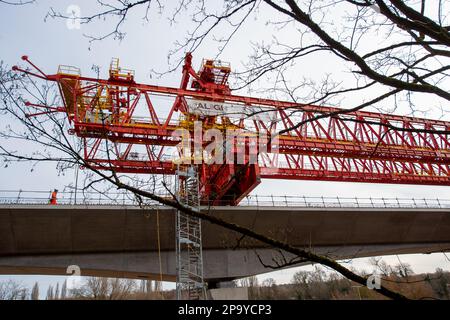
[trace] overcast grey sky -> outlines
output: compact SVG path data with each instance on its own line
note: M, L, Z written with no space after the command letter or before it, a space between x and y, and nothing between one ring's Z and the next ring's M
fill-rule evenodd
M81 25L81 29L69 30L65 21L49 19L44 23L44 19L51 6L64 13L69 5L74 4L80 6L82 15L90 13L98 7L91 0L77 1L39 1L23 7L0 4L0 59L10 66L19 63L21 55L27 54L33 62L48 73L56 73L58 65L65 64L79 67L84 75L95 75L91 68L93 64L100 66L102 75L106 76L111 57L119 57L123 66L136 70L136 81L178 87L180 79L181 69L160 79L150 76L150 70L164 71L168 68L167 54L173 47L174 41L184 38L186 27L191 24L189 17L182 18L172 27L164 15L151 14L149 22L142 21L143 11L132 11L123 29L128 33L124 40L120 41L109 39L90 45L84 34L100 34L108 32L112 24L100 22L92 26ZM362 197L450 198L450 187L326 182L264 180L253 193L268 195L329 196ZM74 179L74 172L67 172L65 176L58 176L53 164L43 164L31 173L29 165L13 165L7 168L0 168L0 189L50 190L56 187L60 189ZM242 69L242 63L251 52L251 42L266 37L271 38L262 29L263 21L272 14L262 8L258 20L237 34L235 41L222 53L221 58L230 62L233 68ZM413 255L401 256L402 261L409 262L416 272L433 271L437 266L449 270L450 263L442 253L430 255ZM315 65L306 64L291 74L308 74L326 72L341 71L318 55ZM194 66L198 67L202 58L213 57L217 51L217 44L207 40L194 54ZM18 278L30 285L37 279L45 286L55 281L62 281L62 277L24 276ZM288 270L269 275L282 282L290 280L295 270ZM369 270L366 259L356 259L352 264ZM283 30L282 38L291 39L297 35ZM397 263L397 257L386 257L388 262ZM353 103L350 98L347 103Z

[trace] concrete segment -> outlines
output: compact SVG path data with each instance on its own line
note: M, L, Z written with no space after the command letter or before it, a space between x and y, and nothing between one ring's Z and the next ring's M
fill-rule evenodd
M156 226L156 209L160 215L161 254L163 278L170 281L175 280L174 229L174 209L162 207L150 209L145 212L136 207L96 206L4 205L0 205L0 274L64 274L68 265L78 264L85 275L94 275L159 279L159 262ZM450 209L385 209L331 208L257 207L215 207L208 213L303 248L310 248L318 253L327 254L335 258L345 258L398 253L423 253L450 250ZM271 271L260 264L254 250L269 263L276 253L255 241L245 240L239 249L233 249L240 235L209 223L203 222L203 235L205 278L225 280Z

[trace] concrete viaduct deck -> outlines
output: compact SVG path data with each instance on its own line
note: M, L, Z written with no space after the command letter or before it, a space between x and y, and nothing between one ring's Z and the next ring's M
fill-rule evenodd
M154 207L145 211L136 206L126 205L84 205L0 204L0 274L40 274L65 275L68 265L78 265L83 275L153 279L159 279L161 273L164 280L174 281L176 273L174 247L175 240L174 223L174 210L167 207ZM208 213L297 246L338 259L343 259L390 254L442 252L450 250L450 208L367 208L262 206L240 206L236 207L212 207ZM246 238L237 249L238 234L203 221L204 272L206 281L223 281L271 271L260 263L258 256L269 263L278 252ZM158 250L156 212L159 216L160 246Z

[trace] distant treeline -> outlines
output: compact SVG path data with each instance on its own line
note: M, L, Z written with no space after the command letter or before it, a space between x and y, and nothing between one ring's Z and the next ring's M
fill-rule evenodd
M320 267L316 266L313 271L297 271L289 284L277 284L272 277L259 283L258 278L254 276L227 283L229 287L247 287L250 300L268 299L310 299L331 300L348 299L386 299L386 298L365 286L353 282L333 272L326 271ZM45 298L49 300L64 299L86 299L109 300L140 299L175 299L175 290L161 290L161 282L155 281L88 277L76 288L68 290L66 281L61 285L52 286L48 287ZM438 268L434 273L420 274L415 274L409 264L399 264L393 267L380 260L372 259L371 261L382 284L383 285L412 299L450 299L450 272ZM13 280L0 282L0 300L16 300L39 299L39 284L37 283L30 289Z

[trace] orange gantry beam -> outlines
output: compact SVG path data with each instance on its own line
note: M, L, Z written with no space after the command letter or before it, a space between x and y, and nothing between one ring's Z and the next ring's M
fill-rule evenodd
M194 140L194 123L199 120L203 130L214 128L226 134L227 130L239 133L244 149L248 151L254 138L271 137L257 146L257 163L250 163L248 156L244 157L244 163L228 162L221 164L208 164L205 160L198 163L203 182L202 191L205 198L235 204L258 184L261 178L311 180L439 185L450 185L450 122L362 111L345 113L342 109L236 95L232 95L227 83L229 67L207 59L198 74L191 66L192 56L187 53L180 88L135 83L132 71L122 71L116 66L109 79L99 79L84 77L75 69L59 69L70 71L47 75L35 66L36 72L17 68L13 69L50 81L58 83L67 116L72 126L71 132L83 140L85 161L98 168L130 173L175 174L173 161L174 149L181 141L181 137L173 134L180 129L187 130ZM198 102L217 108L231 107L240 111L240 115L228 113L200 113L191 107ZM232 152L238 152L238 140L232 144ZM283 132L274 139L274 132Z

